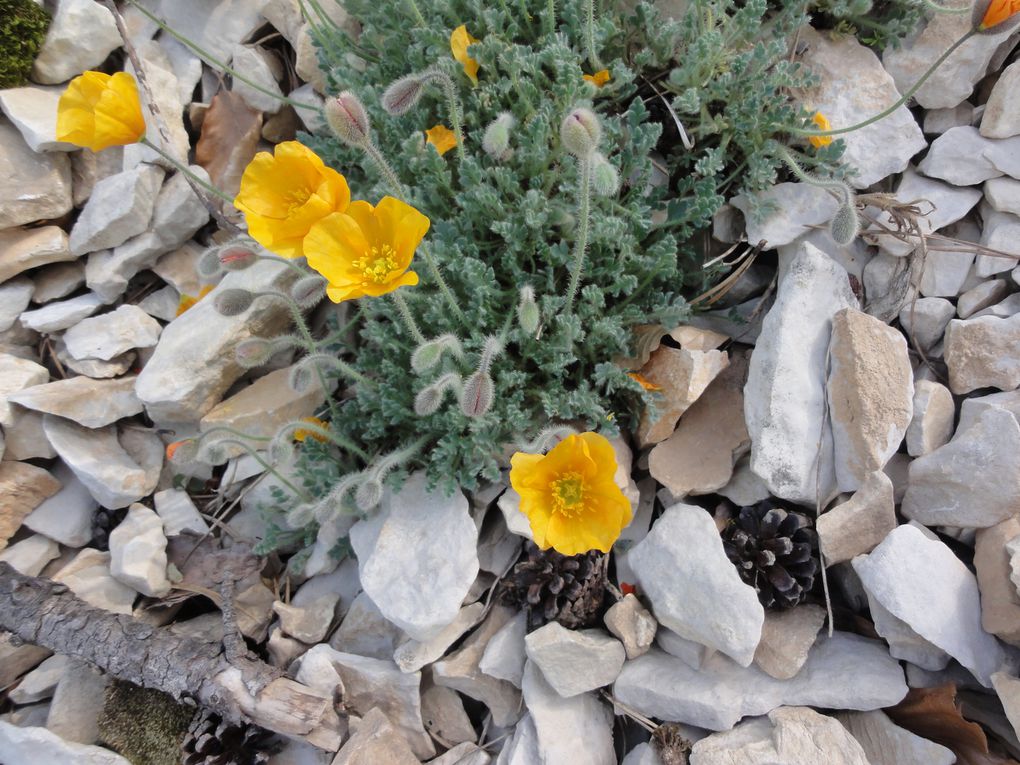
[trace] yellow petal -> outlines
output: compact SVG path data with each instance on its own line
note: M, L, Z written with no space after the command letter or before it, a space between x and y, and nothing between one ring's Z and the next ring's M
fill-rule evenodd
M382 199L376 209L376 213L383 231L389 232L389 238L396 253L398 262L402 269L409 267L415 251L430 228L430 220L415 208L395 198L387 196Z
M72 80L58 102L56 136L60 140L97 151L113 146L135 144L144 136L145 126L136 83L130 74L123 72L110 75L99 72L86 72Z
M600 88L611 80L611 76L608 70L602 69L591 75L583 74L583 79L593 84L597 87Z
M452 55L463 67L466 74L475 86L478 82L477 73L479 69L479 63L468 55L468 47L472 44L480 42L467 31L466 25L461 25L452 32L450 42Z
M831 129L831 125L826 117L820 112L816 112L812 118L812 122L822 131L826 131ZM831 136L809 136L809 142L816 148L820 148L831 144L833 140Z
M433 145L437 151L441 156L456 146L457 141L455 132L440 124L433 127L425 131L427 143Z

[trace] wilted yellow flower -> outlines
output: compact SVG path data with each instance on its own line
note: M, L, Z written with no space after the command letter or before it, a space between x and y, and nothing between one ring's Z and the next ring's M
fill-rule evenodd
M552 548L564 555L574 555L597 549L607 553L632 517L631 505L613 479L617 466L614 449L606 438L596 433L587 432L579 435L570 435L545 455L517 452L511 459L510 483L521 497L520 509L528 517L535 542L542 549Z
M329 440L315 431L301 428L294 431L293 437L296 441L303 442L308 438L324 443ZM316 417L306 417L301 420L323 428L328 428L329 422Z
M141 108L137 86L132 75L122 71L111 75L95 71L88 71L73 79L58 101L56 133L57 140L98 151L110 147L137 143L145 135L145 123Z
M1001 25L1020 14L1020 0L983 0L979 0L975 5L973 11L973 19L976 31L985 32ZM1013 26L1017 21L1013 21L1008 26ZM1001 29L994 29L996 33ZM1003 30L1009 27L1002 27Z
M826 131L831 129L831 125L826 117L820 112L816 112L812 118L812 122L822 131ZM832 136L809 136L808 141L816 148L820 148L828 145L832 143Z
M594 84L595 86L600 88L611 80L611 76L608 70L605 69L598 71L591 75L587 74L583 74L583 79Z
M350 191L344 176L326 165L315 153L299 142L289 141L277 145L272 155L267 152L259 152L246 167L234 205L245 214L249 233L254 239L271 251L284 257L295 258L305 255L302 242L314 224L332 214L346 211L350 203Z
M433 145L438 153L442 155L456 146L457 142L455 133L441 124L433 127L425 131L427 143Z
M663 390L662 386L660 386L652 382L639 373L635 372L631 372L627 374L630 377L642 386L645 390L654 392Z
M403 286L412 286L418 283L418 274L409 270L414 252L431 225L429 219L410 205L387 195L375 207L362 200L352 202L345 213L335 213L324 218L312 227L304 241L304 250L309 266L328 280L327 295L335 303L364 296L379 296Z
M479 69L479 63L468 55L468 47L472 44L480 42L468 32L465 25L461 25L452 32L450 39L450 44L453 57L462 65L466 74L476 86L478 82L477 73Z

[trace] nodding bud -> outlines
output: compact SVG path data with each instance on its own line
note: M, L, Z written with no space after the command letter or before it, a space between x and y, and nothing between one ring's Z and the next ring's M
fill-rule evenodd
M291 509L285 516L285 522L288 527L292 529L301 529L311 523L314 518L315 505L301 504Z
M273 344L263 338L249 338L238 344L235 349L235 359L242 366L246 368L253 368L267 363L274 352Z
M471 375L464 384L460 399L461 410L466 417L480 417L490 410L494 397L494 384L488 372L480 369Z
M479 369L486 370L490 367L492 360L502 352L503 348L503 341L498 335L490 335L485 338L480 361Z
M219 275L223 271L219 258L219 253L217 249L213 248L205 251L199 259L196 265L196 270L199 276L209 279Z
M517 308L517 314L519 325L524 332L529 335L534 335L537 331L540 320L540 310L536 302L533 289L529 286L525 286L520 291L520 301Z
M291 389L297 393L304 393L309 389L313 382L313 378L312 369L310 369L311 364L300 362L291 368L288 378L288 383Z
M607 197L614 196L619 189L620 183L618 171L602 154L596 152L592 158L591 178L593 191L600 196Z
M247 310L251 305L255 298L254 294L247 290L234 288L232 289L227 289L217 294L214 300L214 307L221 315L228 316L235 316L240 314Z
M436 386L430 385L423 389L415 396L414 405L414 410L417 415L422 416L429 416L437 411L442 402L444 391L436 388Z
M596 115L590 110L586 108L576 108L563 120L560 133L562 144L569 153L581 159L586 159L596 150L601 138L601 125Z
M311 275L297 280L290 290L291 297L302 309L309 309L318 304L325 297L327 283L325 279L317 275Z
M424 79L419 74L411 74L394 81L385 91L381 100L382 106L387 113L393 116L402 116L415 107L420 99L425 83Z
M342 141L348 144L359 148L363 148L369 145L370 123L367 113L361 101L351 91L344 91L334 98L325 101L324 112L326 121L335 135Z
M412 354L411 361L412 370L419 374L431 369L437 365L441 359L443 354L448 350L457 358L461 358L463 353L460 341L455 335L447 333L419 345Z
M505 160L510 156L511 152L509 148L510 132L516 123L514 117L508 113L502 113L488 126L484 134L482 144L483 150L492 158L498 160Z
M840 245L845 246L853 242L859 234L861 229L860 219L857 213L856 207L852 202L841 205L829 223L830 234L835 242Z
M246 269L254 264L257 260L258 256L254 250L250 246L234 244L236 245L229 245L219 250L218 255L219 264L223 270L230 271L238 271Z
M383 492L383 486L379 480L369 477L358 486L355 496L355 501L358 508L363 511L369 511L378 505L382 498Z

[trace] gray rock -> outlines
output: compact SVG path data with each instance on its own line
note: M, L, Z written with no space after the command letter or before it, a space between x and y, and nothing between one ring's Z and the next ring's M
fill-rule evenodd
M764 239L770 249L790 243L816 226L828 224L838 209L838 203L833 196L809 184L785 182L777 184L767 190L755 193L752 200L746 194L739 194L730 200L731 204L744 213L747 231L747 240L756 243Z
M168 252L172 251L180 247L192 237L209 219L209 212L188 182L188 178L182 172L178 172L164 182L158 194L150 226ZM206 170L198 165L191 165L188 169L195 175L208 183L210 179Z
M1011 317L1020 312L1020 293L1012 293L1000 302L972 314L971 318L979 318L983 316L992 316L1005 319Z
M721 655L710 657L698 671L683 661L655 649L635 660L626 663L614 686L613 695L646 716L685 723L712 730L729 730L741 717L763 715L779 706L798 705L842 709L870 710L893 705L903 698L908 690L901 667L888 653L883 644L847 633L837 632L830 638L823 636L817 640L800 672L788 681L775 679L754 666L743 668Z
M1008 290L1006 279L993 279L987 281L983 281L960 296L957 305L957 313L961 319L969 318L975 313L1000 301L1006 294Z
M402 631L385 618L366 593L362 592L355 597L339 627L330 639L329 645L338 651L356 654L372 658L391 660L395 650L405 637Z
M73 144L57 141L56 134L57 108L62 89L31 86L0 90L0 109L20 132L25 141L33 151L39 152L50 151L74 151L79 148ZM109 12L103 10L109 17Z
M428 640L454 620L467 593L479 570L477 554L477 529L469 514L467 500L460 491L448 498L439 491L427 492L425 474L418 473L409 477L399 493L386 490L377 515L354 524L350 532L350 539L359 563L362 586L382 613L416 640ZM425 581L430 583L426 589L420 585Z
M646 652L651 646L654 640L658 625L651 613L641 605L640 601L631 592L610 607L604 616L604 621L608 630L623 643L627 659L634 659Z
M626 655L623 645L617 640L606 635L600 630L568 630L556 622L551 622L527 635L525 639L526 652L529 660L540 669L544 679L561 697L568 698L608 685L616 679L623 665Z
M987 180L983 187L985 200L993 210L1020 216L1020 180L1006 177L1000 177Z
M735 464L732 477L729 483L718 492L738 506L746 506L754 504L771 496L769 488L765 482L751 470L749 457L745 455Z
M909 304L917 294L917 289L914 285L919 267L915 265L916 260L893 256L881 250L865 265L863 283L866 298L865 309L868 314L887 322L892 321L905 305Z
M927 351L934 347L942 340L946 326L956 313L956 309L950 301L939 297L924 297L909 302L899 311L899 321L907 335L923 350Z
M145 231L149 225L164 172L161 168L145 165L113 175L97 182L89 199L72 229L70 236L70 249L73 254L80 255L116 246Z
M701 508L691 505L678 504L670 508L657 520L648 536L629 551L628 560L649 600L658 621L681 636L723 652L743 666L750 664L761 635L764 611L754 590L743 582L725 554L718 531L710 515ZM677 581L684 581L687 585L680 590L674 586Z
M56 263L43 266L33 273L33 280L35 285L32 301L37 304L44 304L65 297L75 291L85 283L83 264L77 261Z
M19 277L0 284L0 332L5 331L11 328L28 305L31 299L35 286L29 278Z
M991 527L978 530L974 542L974 565L981 597L982 626L985 631L1014 646L1020 646L1020 604L1015 587L1011 580L1010 555L1006 544L1020 535L1020 521L1014 516Z
M33 64L32 77L34 81L46 84L57 84L62 83L87 70L99 66L112 51L120 47L122 42L113 17L107 8L90 0L60 0L47 32L44 42Z
M125 304L111 312L85 319L69 329L63 337L68 351L75 359L97 359L108 361L132 349L153 347L157 343L162 329L160 324L135 305Z
M171 586L166 574L167 566L166 546L167 540L164 534L162 522L153 510L139 504L132 504L124 520L110 533L109 540L111 559L111 573L113 577L143 594L152 597L163 597L170 592Z
M43 265L74 260L75 256L70 254L67 234L58 226L43 226L29 229L16 228L0 231L0 282L4 282L23 272ZM37 284L35 299L43 300L41 285Z
M19 705L32 703L51 698L59 680L71 660L68 656L56 654L49 657L23 677L15 688L9 692L9 697L12 702Z
M943 542L928 537L914 526L908 524L896 528L871 554L854 558L853 566L869 595L893 615L904 622L919 635L956 659L987 687L991 686L990 675L999 669L1004 657L998 643L981 627L981 609L977 581L970 571Z
M504 746L497 760L496 765L530 765L541 761L538 749L537 735L534 722L530 714L525 714L514 728L513 736Z
M1006 138L1020 134L1020 66L1015 62L1002 71L991 92L986 103L980 126L981 135L988 138Z
M50 333L66 329L75 325L95 313L103 304L102 300L94 293L90 292L67 300L50 303L38 309L27 311L21 314L20 321L25 327L39 332Z
M939 383L929 380L920 380L915 383L915 391L913 401L913 416L906 433L906 442L908 454L915 457L923 456L945 445L952 438L955 416L955 404L949 389Z
M697 642L684 638L665 627L660 625L656 633L655 643L665 652L683 661L690 667L694 669L700 669L708 658L716 653L715 650Z
M278 601L273 604L273 609L279 618L281 627L284 633L306 644L316 644L323 640L334 617L335 609L339 601L339 593L327 593L305 606L297 606Z
M269 94L256 89L244 82L238 82L234 92L241 96L249 106L256 110L274 114L283 107L283 94L270 65L270 61L264 51L257 47L244 45L235 45L233 49L233 68L245 72L246 77L274 95Z
M954 127L973 124L975 109L973 105L965 101L954 107L929 109L924 112L923 130L924 134L941 134Z
M789 273L779 286L776 301L763 322L762 331L751 357L748 380L744 390L744 411L751 442L751 469L765 481L776 496L795 501L815 503L817 490L825 495L835 479L831 453L831 429L824 424L826 406L825 395L826 358L831 332L831 319L840 309L858 306L845 270L812 245L807 244L791 264ZM823 436L821 455L818 448L819 434ZM815 487L819 475L823 486Z
M989 276L1011 270L1015 266L1020 255L1020 218L1017 214L997 211L989 205L982 205L982 216L984 224L980 244L1018 257L995 256L982 253L976 256L974 273L978 276Z
M1007 717L1015 733L1020 733L1020 680L1005 672L996 672L992 677L993 686L1002 704Z
M31 387L10 395L8 400L32 410L61 416L90 428L98 428L114 423L123 418L132 416L143 411L142 404L134 394L134 377L127 377L114 380L94 380L87 377L79 376Z
M954 245L950 242L941 242L935 249L933 241L929 241L918 286L920 294L926 297L954 297L962 291L970 275L975 258L975 251L966 242L979 242L982 232L972 220L965 219L942 230L939 234L961 240L964 244Z
M956 394L966 393L979 388L994 387L1004 390L1013 390L1020 386L1020 358L1014 352L1020 344L1020 314L1007 319L1000 319L992 316L950 321L946 333L944 356L949 370L950 389Z
M881 709L864 712L839 712L835 717L853 736L863 749L870 765L951 765L956 762L956 755L945 747L911 732L894 724Z
M161 6L161 16L170 27L221 61L227 61L234 45L248 38L251 33L264 23L261 11L267 0L218 0L211 4L204 0L178 0Z
M0 175L5 181L0 187L0 229L6 229L42 220L56 219L68 213L72 208L70 161L65 153L35 153L23 140L17 129L5 121L0 121Z
M892 482L884 472L877 470L867 476L851 499L822 514L816 522L819 544L827 566L851 560L856 555L868 552L878 545L897 524L894 507L894 495Z
M0 760L11 765L20 765L30 763L60 763L64 765L130 765L129 761L112 751L98 746L78 744L67 742L55 734L41 727L28 727L22 728L0 720Z
M201 535L209 532L209 527L198 511L187 492L176 489L166 489L155 494L153 498L156 512L163 524L164 532L168 537L178 535L183 531L191 531Z
M177 290L168 285L144 297L137 305L141 309L151 317L167 322L171 322L177 317L181 303L181 297Z
M333 760L331 765L371 765L375 763L387 763L391 765L419 765L420 761L414 755L404 740L399 736L385 713L378 708L369 708L356 727L352 724L352 734Z
M69 665L58 682L46 723L46 728L66 741L82 744L93 744L99 740L99 718L104 706L95 702L104 697L105 689L109 678L82 660L75 659Z
M525 613L521 612L503 625L488 641L482 654L478 667L480 671L492 677L510 682L517 688L521 688L524 666L527 659L525 641L527 618Z
M77 548L84 546L93 537L92 520L98 505L88 490L65 463L59 461L52 469L53 476L60 481L62 487L56 494L42 502L23 522L26 527L68 547Z
M27 388L44 383L49 379L49 371L44 367L30 360L6 353L0 353L0 425L9 426L12 420L12 412L8 400L9 396Z
M146 125L146 134L149 140L172 157L182 158L189 156L189 138L183 122L184 104L179 100L180 83L162 48L154 41L147 41L138 46L139 57L143 61L153 98L153 105L159 110L167 129L169 141L165 139L154 118L152 108L145 99L142 103L142 110ZM125 170L133 169L145 163L152 163L170 169L170 164L159 154L144 144L136 143L124 147L123 166ZM134 75L133 62L128 61L124 70Z
M439 757L430 761L429 765L489 765L492 761L491 756L484 750L470 742L464 742L452 748Z
M35 534L9 546L0 551L0 561L7 563L20 573L29 576L38 576L49 561L60 556L59 547L56 542L40 534Z
M768 611L763 625L761 641L755 652L754 663L766 673L777 679L786 680L796 676L807 660L811 648L814 644L818 633L825 621L826 613L824 608L811 604L803 604L799 607L783 611Z
M630 750L623 760L622 765L662 765L662 762L655 747L650 743L642 743Z
M930 177L943 179L956 186L972 186L1008 173L1004 168L1013 169L1010 153L1015 154L1020 143L1020 138L1005 139L998 141L982 137L976 128L963 126L951 129L933 141L926 157L919 165L920 172Z
M398 647L393 655L393 660L404 673L417 671L444 655L449 647L471 628L480 621L484 613L484 603L471 603L460 610L456 618L436 635L426 641L418 641L409 639Z
M132 605L137 595L135 590L113 578L110 572L110 553L89 548L85 548L69 563L57 572L53 577L54 581L64 584L77 596L89 604L116 613L132 615Z
M422 693L422 717L426 730L433 736L452 743L471 742L477 740L477 734L466 712L460 696L456 691L442 686L429 685Z

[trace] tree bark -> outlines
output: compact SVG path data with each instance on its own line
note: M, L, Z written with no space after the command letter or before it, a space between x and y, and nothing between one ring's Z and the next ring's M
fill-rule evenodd
M81 658L119 679L166 692L179 700L200 704L234 722L248 721L272 731L330 751L338 750L346 728L328 695L281 676L278 669L249 656L227 657L222 645L175 635L167 628L151 626L132 617L93 607L76 597L67 587L43 578L23 576L6 563L0 562L0 626L21 640L63 654Z

